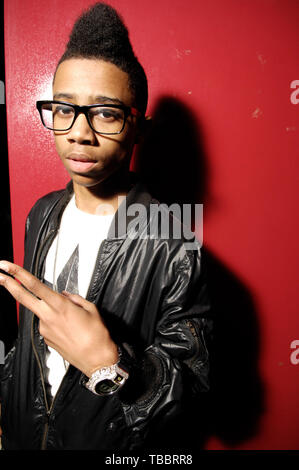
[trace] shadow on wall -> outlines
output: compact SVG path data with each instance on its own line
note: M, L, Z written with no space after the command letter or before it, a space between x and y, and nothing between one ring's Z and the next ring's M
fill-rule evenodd
M214 320L214 331L210 353L211 363L211 375L210 392L203 394L188 404L181 421L169 431L168 446L179 448L204 448L206 440L211 436L217 437L227 446L235 447L255 435L263 409L264 400L261 380L258 372L259 336L256 311L249 291L226 266L207 249L202 247L202 255L207 275L207 279ZM135 170L146 184L152 195L160 201L169 205L173 203L201 203L206 204L204 211L212 199L209 193L209 171L200 133L195 118L185 105L173 97L163 97L158 103L153 114L153 119L144 140L135 156Z

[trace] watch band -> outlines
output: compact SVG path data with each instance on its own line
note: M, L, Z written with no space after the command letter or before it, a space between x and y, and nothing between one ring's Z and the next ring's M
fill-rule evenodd
M122 352L119 347L119 361L115 364L105 367L99 369L92 373L91 377L89 378L85 376L81 382L88 390L99 396L103 396L110 395L118 391L125 383L129 376L129 374L125 367L122 363Z
M122 387L127 379L129 375L127 372L122 369L116 364L109 367L104 367L94 372L88 381L85 385L87 389L97 395L110 395L114 393Z

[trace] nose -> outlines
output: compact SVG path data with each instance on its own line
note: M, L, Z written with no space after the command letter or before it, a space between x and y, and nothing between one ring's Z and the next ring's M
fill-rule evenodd
M96 139L95 134L91 128L84 113L79 113L72 127L69 131L67 137L70 142L76 142L82 144L87 144L91 145L95 143Z

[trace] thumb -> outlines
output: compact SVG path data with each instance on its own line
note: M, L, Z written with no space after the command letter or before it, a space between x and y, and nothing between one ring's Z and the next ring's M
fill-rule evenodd
M66 297L75 304L87 310L90 310L90 302L81 296L77 294L73 294L69 292L65 291L62 291L61 294Z

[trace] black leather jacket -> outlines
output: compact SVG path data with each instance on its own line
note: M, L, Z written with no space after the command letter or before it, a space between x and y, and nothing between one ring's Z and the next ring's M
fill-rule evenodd
M107 238L102 242L87 297L89 301L96 304L114 340L123 348L130 370L130 376L125 386L118 393L100 398L80 384L81 372L74 367L70 366L53 401L51 401L45 378L45 343L39 333L37 317L20 305L19 333L16 344L6 357L1 379L2 421L2 445L4 449L96 449L131 450L154 443L161 447L169 429L173 429L175 419L184 409L184 403L195 394L208 390L208 353L206 341L211 329L210 308L203 276L199 250L186 250L182 239L178 240L170 235L169 239L127 236L134 230L134 214L128 215L127 208L133 204L142 204L148 214L140 223L143 235L154 215L150 215L150 204L158 204L141 183L136 183L116 213ZM25 252L24 267L42 279L46 254L57 232L61 215L72 193L72 184L67 189L51 193L39 200L31 210L26 223ZM117 215L126 210L127 218L125 226L117 223ZM171 218L169 210L163 209L162 218Z

